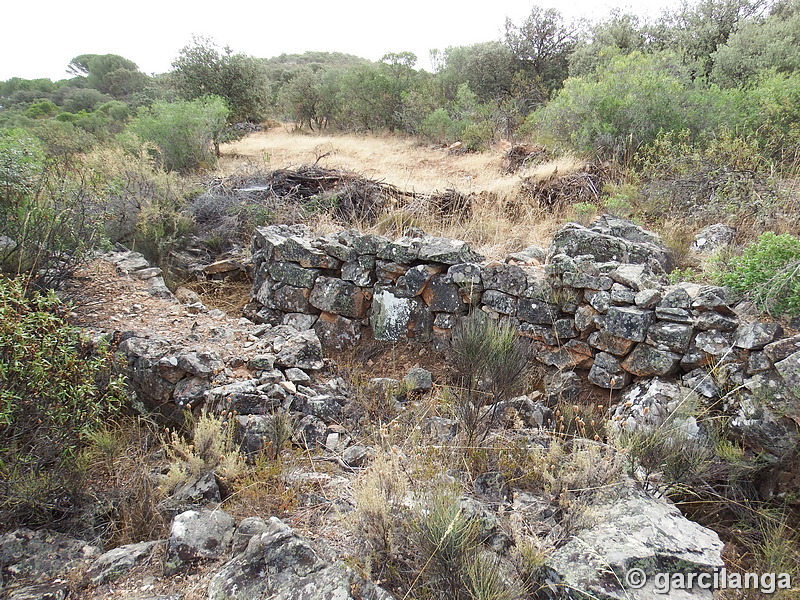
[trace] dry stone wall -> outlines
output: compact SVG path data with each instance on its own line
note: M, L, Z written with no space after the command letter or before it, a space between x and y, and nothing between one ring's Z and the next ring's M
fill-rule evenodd
M258 229L253 240L254 288L245 315L258 322L315 330L324 345L339 349L354 345L368 329L377 341L407 339L446 344L459 320L476 309L515 326L529 340L533 359L557 371L578 371L597 387L619 391L640 378L667 377L684 382L710 403L724 399L732 427L741 429L769 451L782 455L797 444L795 419L800 417L795 391L800 389L800 336L786 338L780 325L747 316L726 288L688 283L668 284L665 274L673 265L672 255L656 235L622 219L605 215L586 228L571 222L556 234L548 252L533 247L510 256L503 262L485 260L462 241L419 235L394 239L348 230L311 239L303 226L272 226Z

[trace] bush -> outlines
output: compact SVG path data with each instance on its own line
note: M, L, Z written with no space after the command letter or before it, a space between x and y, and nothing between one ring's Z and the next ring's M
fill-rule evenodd
M479 523L463 511L454 495L439 490L433 495L427 509L416 521L417 539L422 564L420 571L438 596L457 600L469 598L470 567L474 561L479 542Z
M53 525L74 515L81 490L82 468L80 453L91 434L120 412L126 398L122 378L112 375L112 356L107 347L95 347L64 319L65 308L54 294L28 293L23 279L0 279L0 512L6 514L5 522L15 521L33 525Z
M91 249L101 242L102 214L93 187L94 182L88 169L69 156L48 156L36 140L19 131L0 132L0 240L0 271L12 275L25 274L36 288L43 289L59 286L84 260Z
M653 141L660 130L671 131L689 129L696 132L703 128L712 127L723 117L723 105L713 93L700 93L693 87L690 77L676 56L666 53L645 55L635 52L626 56L616 56L595 75L567 79L563 88L551 102L531 115L527 127L537 126L544 133L569 144L579 151L594 153L603 158L628 159L640 147Z
M755 302L763 309L773 316L783 315L794 316L800 314L800 239L789 234L778 235L771 232L764 232L757 241L746 248L740 257L733 258L717 276L719 282L744 295Z
M218 141L225 128L228 111L222 98L208 96L191 101L169 102L156 102L152 106L140 108L136 116L130 123L127 130L142 140L154 143L159 149L157 157L162 166L167 170L186 171L213 165L216 160L213 143Z
M456 411L464 427L468 447L480 438L485 438L496 417L497 409L500 401L509 397L511 393L521 382L521 376L528 363L526 349L513 326L499 323L480 313L475 313L462 321L454 331L452 346L452 364L456 371L457 388L456 395Z
M166 172L154 166L145 146L131 147L125 151L120 148L103 148L86 156L84 162L94 175L98 183L99 193L105 200L104 232L112 242L121 242L142 252L152 261L161 263L175 243L193 231L194 225L191 218L186 212L187 181L174 172Z
M636 154L634 161L643 181L641 201L636 204L649 218L662 220L669 215L681 215L681 221L700 226L721 221L738 226L741 230L770 228L776 219L780 219L784 208L778 200L783 195L773 176L775 164L763 155L762 147L757 139L726 130L694 139L689 130L674 132L661 131L653 142Z
M385 579L395 574L397 560L404 548L405 534L403 527L408 517L405 505L408 490L407 477L396 454L380 453L372 463L367 471L353 483L353 495L356 507L351 517L350 523L354 534L358 536L368 552L366 567L372 577Z
M164 490L169 494L181 485L195 480L204 473L213 472L216 478L225 481L232 481L243 473L245 466L245 461L234 438L235 422L223 416L214 415L204 411L197 417L187 411L186 420L191 429L191 439L187 439L175 432L171 432L164 444L167 455L171 461L169 473L163 484Z

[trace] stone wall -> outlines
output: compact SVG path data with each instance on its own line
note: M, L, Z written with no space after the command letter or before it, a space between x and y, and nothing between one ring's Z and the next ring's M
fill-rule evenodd
M314 329L325 346L341 349L353 345L368 329L378 341L408 339L446 344L457 322L474 309L514 325L531 343L532 358L556 371L584 371L587 380L599 388L619 390L640 378L669 377L682 381L710 403L724 398L733 428L750 429L758 425L757 443L780 455L797 441L795 419L800 413L794 391L800 389L800 336L786 338L779 323L759 321L724 288L690 283L668 284L665 274L672 266L672 255L656 235L622 219L604 215L588 227L570 223L557 233L549 250L531 248L509 256L504 262L484 260L464 242L423 235L391 239L350 230L311 239L303 226L272 226L258 229L253 240L254 289L245 314L257 322L292 325L299 329Z

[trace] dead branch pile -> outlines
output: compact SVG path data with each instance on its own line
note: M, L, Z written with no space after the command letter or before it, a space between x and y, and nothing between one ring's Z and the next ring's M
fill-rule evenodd
M539 176L523 178L521 185L522 193L518 199L508 201L506 205L506 215L513 220L519 220L526 212L524 208L532 206L550 211L556 211L580 202L591 203L595 204L599 202L603 186L614 178L610 166L595 164L587 164L583 169L560 175L556 169L548 176Z
M449 188L444 193L422 194L404 191L391 184L366 178L354 172L326 168L315 165L305 165L295 169L280 169L268 173L234 177L218 184L215 189L208 192L224 196L234 196L239 204L253 204L266 207L276 213L287 214L287 208L293 207L299 218L312 212L329 211L332 217L348 225L356 222L368 225L374 224L381 215L395 209L402 209L443 218L465 218L471 213L472 197ZM283 205L283 210L277 210L279 205Z
M514 145L506 153L503 159L501 169L504 174L513 174L533 164L541 162L547 157L547 151L543 146L533 145Z

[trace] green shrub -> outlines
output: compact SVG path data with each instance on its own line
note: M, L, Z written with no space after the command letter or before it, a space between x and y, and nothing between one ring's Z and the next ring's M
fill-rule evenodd
M221 98L209 96L190 101L170 102L157 102L149 107L142 107L129 124L128 131L143 140L154 143L159 148L158 159L163 167L168 170L185 171L213 165L216 160L213 142L218 141L224 130L229 112Z
M634 52L629 55L615 57L595 74L567 79L564 86L550 103L529 116L528 129L537 126L542 132L583 152L593 153L603 158L629 159L640 147L653 141L661 130L672 131L687 129L696 132L703 128L714 127L724 114L721 99L715 91L697 90L677 56L669 53L647 54Z
M499 323L479 312L463 320L455 330L453 335L451 364L455 367L457 382L455 408L465 430L467 446L485 437L496 418L497 408L501 400L506 399L521 382L522 374L529 362L524 344L513 326Z
M420 559L422 563L420 573L434 591L439 593L434 597L444 597L456 600L469 599L469 567L473 563L479 543L479 523L465 512L454 495L443 490L437 490L424 513L419 516L415 524Z
M419 133L424 137L436 143L443 144L453 141L452 136L454 125L453 119L444 108L438 108L427 115L422 121L419 127Z
M103 224L105 233L112 242L121 242L144 253L150 261L163 264L163 259L177 242L194 230L194 224L187 210L188 181L173 172L167 172L155 166L147 151L147 146L129 147L125 150L117 147L99 149L84 158L84 164L90 169L98 183L98 194L104 198Z
M55 525L59 520L68 518L76 509L76 498L80 495L82 470L80 454L92 433L101 428L121 410L125 397L122 378L112 375L112 356L106 347L95 348L63 317L65 308L54 294L28 293L23 280L0 278L0 513L6 514L5 522L15 521L36 525Z
M773 316L784 315L794 316L800 314L800 239L789 234L778 235L771 232L764 232L756 242L746 247L741 256L731 259L722 272L717 275L719 282L748 297Z

